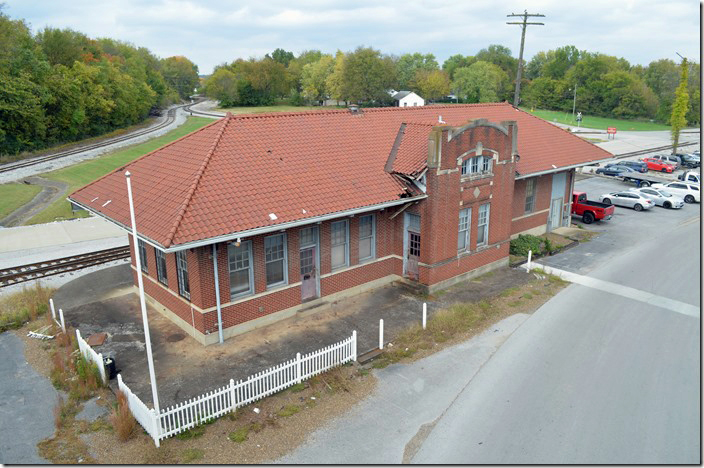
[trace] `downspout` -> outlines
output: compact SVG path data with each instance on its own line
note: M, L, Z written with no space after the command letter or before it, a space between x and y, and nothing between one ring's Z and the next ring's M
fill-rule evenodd
M222 316L219 287L218 262L217 261L217 244L212 244L212 250L214 271L215 285L216 306L217 312L218 321L218 325L219 343L222 344L224 340L223 337Z

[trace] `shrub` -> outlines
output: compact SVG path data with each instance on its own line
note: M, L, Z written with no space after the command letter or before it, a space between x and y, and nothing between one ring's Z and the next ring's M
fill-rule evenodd
M520 234L517 238L510 241L510 254L526 257L530 249L534 254L541 252L542 239L536 236Z
M63 427L64 419L64 403L63 399L60 394L57 399L57 404L53 407L53 411L55 426L57 429L61 429Z
M136 421L130 411L126 395L121 391L118 390L117 395L117 408L113 409L110 415L110 420L120 441L126 441L131 437L136 426Z
M33 286L27 287L25 286L21 291L4 296L0 301L0 332L21 327L30 320L34 320L47 312L49 298L55 289L45 288L40 282L36 282Z

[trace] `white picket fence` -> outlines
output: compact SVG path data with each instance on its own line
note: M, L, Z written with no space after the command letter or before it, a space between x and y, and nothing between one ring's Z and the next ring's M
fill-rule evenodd
M251 403L335 367L357 359L357 336L355 330L350 337L332 345L304 355L298 353L295 358L258 373L238 382L231 379L228 385L205 394L162 410L157 417L124 383L118 374L118 387L127 395L131 412L135 418L150 435L158 447L160 441Z
M79 330L76 328L76 336L80 351L83 356L87 361L95 363L100 373L103 383L103 384L107 385L108 381L102 354L94 351L82 337Z

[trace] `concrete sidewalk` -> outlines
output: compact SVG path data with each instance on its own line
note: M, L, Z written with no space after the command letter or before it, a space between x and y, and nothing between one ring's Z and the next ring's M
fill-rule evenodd
M478 278L457 284L436 298L425 298L414 295L401 285L390 285L331 304L326 308L305 317L297 316L227 340L221 345L203 346L161 314L150 308L149 319L160 403L165 407L199 395L228 383L230 379L239 380L295 357L296 353L309 353L349 337L354 329L358 334L358 354L377 348L379 319L383 317L385 324L385 342L392 341L399 332L414 323L421 323L422 302L427 300L429 315L456 302L473 302L497 295L507 288L524 284L534 278L523 271L506 267ZM84 338L96 332L108 332L108 338L103 345L95 348L97 352L113 356L125 382L148 405L152 400L138 297L128 279L129 265L122 265L97 273L84 276L69 283L58 291L55 300L56 306L63 308L67 324L79 328ZM84 298L74 306L71 302L78 293ZM101 284L118 284L118 288L103 288Z

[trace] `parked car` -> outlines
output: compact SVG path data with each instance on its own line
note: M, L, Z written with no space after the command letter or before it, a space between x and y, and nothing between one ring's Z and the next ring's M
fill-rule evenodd
M685 181L689 183L693 183L700 184L700 173L691 171L686 171L688 172L684 172L678 176L678 180Z
M643 173L647 173L648 169L647 164L641 161L636 161L622 160L618 162L618 165L626 166L631 168L639 172Z
M609 165L597 169L596 172L598 174L602 174L608 176L616 176L622 173L627 172L638 172L633 169L625 165L609 164Z
M697 154L684 154L682 160L682 165L683 167L694 168L698 168L701 166L700 161L700 156Z
M630 191L623 191L621 192L613 192L602 195L599 198L600 202L608 204L633 208L636 211L640 211L653 208L654 204L652 200L648 199L637 193Z
M572 206L571 211L572 215L582 216L582 221L586 224L590 224L596 220L609 220L613 215L615 210L614 205L587 200L586 192L575 192L573 194Z
M670 209L678 209L683 207L685 202L681 197L671 194L665 191L649 187L643 188L633 188L629 190L653 201L655 205Z
M660 155L656 155L645 159L657 159L665 163L672 165L677 170L681 164L681 160L678 156L669 154L662 154Z
M675 166L661 159L653 157L654 158L644 158L642 161L647 165L648 169L663 172L671 173L675 170Z
M674 195L682 197L686 203L700 202L700 185L687 182L672 181L674 182L653 184L652 187L660 190L661 189Z

